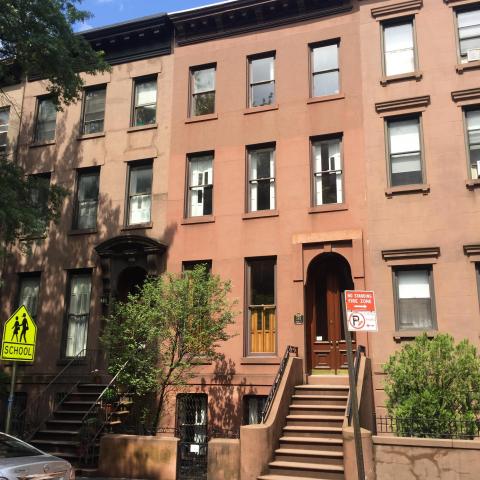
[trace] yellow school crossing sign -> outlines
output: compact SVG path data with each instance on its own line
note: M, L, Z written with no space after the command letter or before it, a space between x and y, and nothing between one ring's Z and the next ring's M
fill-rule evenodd
M35 353L37 327L35 323L28 313L26 307L21 305L6 322L4 326L0 358L4 360L23 361L33 362Z

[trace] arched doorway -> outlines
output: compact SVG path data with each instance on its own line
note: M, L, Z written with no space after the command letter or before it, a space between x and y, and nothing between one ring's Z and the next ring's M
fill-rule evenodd
M137 292L138 288L142 286L145 281L147 274L146 270L139 266L132 266L126 268L120 272L117 282L117 299L123 302L127 300L128 294Z
M341 292L354 288L349 262L342 256L335 253L326 253L318 256L310 263L307 273L306 295L307 365L309 371L313 373L319 370L337 372L347 368L345 333L342 319Z

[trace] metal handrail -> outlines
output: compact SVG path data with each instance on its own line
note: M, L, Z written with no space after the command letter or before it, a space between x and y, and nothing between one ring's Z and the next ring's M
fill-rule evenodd
M358 377L360 364L361 355L366 353L366 349L365 346L357 345L354 362L354 370L355 386L357 386ZM351 396L351 392L349 392L346 411L348 420L348 426L352 425L351 424L352 406Z
M93 352L96 350L91 350L84 348L78 352L75 356L71 358L68 362L55 376L47 385L44 389L31 399L29 399L28 406L22 411L17 414L17 418L30 419L29 411L34 404L37 408L41 403L43 397L49 393L52 386L56 384L59 379L63 377L64 373L74 364L79 361L80 358L85 358L88 352ZM50 416L52 412L50 411L39 420L35 421L35 425L30 428L27 427L27 431L22 432L21 436L28 439L32 437L34 434ZM78 383L77 381L69 393L73 390ZM63 402L67 395L65 395L59 403Z
M291 353L295 354L295 356L298 356L298 347L288 345L281 362L270 392L267 398L264 408L262 412L262 423L265 423L277 392L281 381L289 358Z
M125 368L129 362L128 359L120 368L108 384L102 391L89 409L82 418L82 422L79 435L80 435L88 419L91 415L94 409L98 407L103 397L107 390L111 388L120 374ZM109 412L109 413L93 434L85 443L83 446L85 458L87 459L90 451L91 447L95 444L96 440L105 427L110 421L114 414L117 410ZM121 402L118 402L117 409L121 404ZM82 444L82 440L80 437L80 441Z

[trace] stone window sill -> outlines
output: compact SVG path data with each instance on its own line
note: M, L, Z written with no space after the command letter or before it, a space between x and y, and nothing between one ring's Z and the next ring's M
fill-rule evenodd
M248 356L246 357L242 357L239 364L246 365L279 365L281 360L278 356Z
M402 330L400 331L394 331L393 335L394 341L400 341L409 339L413 339L422 336L425 332L429 338L433 338L437 335L437 331L433 330Z
M277 110L279 109L279 105L277 104L273 104L275 105L269 105L253 107L248 108L243 111L244 115L246 115L264 112L269 111Z
M317 97L311 97L307 100L306 104L311 104L327 102L332 101L343 99L346 97L343 93L339 93L337 94L328 95Z
M478 179L470 179L466 181L466 187L471 190L473 190L476 188L480 188L480 178Z
M407 185L387 188L385 191L385 195L389 198L395 195L407 194L412 193L421 193L426 196L430 191L430 184L416 184L414 185Z
M56 141L54 140L50 141L42 142L34 142L29 145L29 148L37 148L42 147L51 146L56 144Z
M68 233L69 236L75 236L82 235L95 234L97 233L97 229L95 228L91 228L93 229L84 229L70 230Z
M195 217L184 218L181 222L182 225L198 224L213 223L215 222L215 217L212 215L207 215L203 216Z
M127 129L127 133L130 133L140 131L148 130L152 129L156 129L158 126L158 124L156 123L154 124L145 125L139 126L133 126Z
M390 83L404 81L413 80L420 81L424 74L420 71L413 71L415 72L410 72L402 74L387 76L382 76L380 83L382 86L386 86Z
M348 205L341 203L343 204L330 204L314 206L315 207L310 207L308 213L312 214L337 211L343 211L348 210Z
M471 70L480 69L480 61L471 61L473 62L464 63L460 63L456 65L456 72L459 74L463 74L465 70L466 71Z
M278 210L265 210L261 211L249 212L242 215L242 219L245 220L253 219L258 218L263 218L276 217L280 216Z
M187 118L185 121L186 124L193 123L203 122L207 121L216 120L218 119L218 115L219 114L215 113L213 114L209 114Z
M150 229L153 227L153 223L151 222L149 223L137 224L124 226L121 230L122 231L126 231L144 229Z
M78 136L76 140L81 141L91 139L100 138L105 137L105 132L100 132L96 133L88 134Z

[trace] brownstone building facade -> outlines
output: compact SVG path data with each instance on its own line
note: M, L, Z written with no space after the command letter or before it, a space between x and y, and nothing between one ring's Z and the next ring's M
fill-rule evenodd
M198 394L208 422L223 430L236 430L241 422L256 423L287 344L297 346L306 373L342 374L345 370L345 343L340 311L340 292L348 288L375 290L379 333L357 335L355 342L365 346L374 366L375 408L382 412L381 365L393 351L420 333L444 332L479 343L480 200L479 191L480 65L480 5L470 0L366 1L239 0L91 31L85 35L97 48L105 48L114 65L111 74L87 78L83 101L53 115L41 81L28 82L25 87L17 158L29 174L37 174L69 188L72 193L64 207L62 222L34 245L32 253L7 264L2 303L4 317L19 301L30 302L40 328L37 362L22 371L25 390L55 374L61 364L84 349L97 350L102 316L113 297L121 298L148 273L179 272L197 262L207 263L212 272L232 281L232 296L239 300L239 312L231 332L236 335L223 346L224 361L201 366L188 391ZM175 424L174 408L164 419L164 427Z

